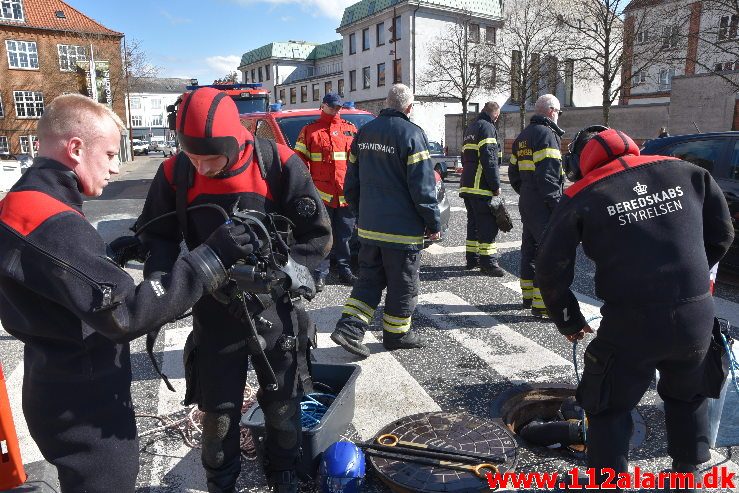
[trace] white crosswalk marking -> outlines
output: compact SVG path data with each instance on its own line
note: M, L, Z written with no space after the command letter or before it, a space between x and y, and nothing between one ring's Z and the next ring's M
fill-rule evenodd
M446 335L453 339L482 360L494 371L513 383L555 381L570 381L574 376L571 362L503 324L490 315L480 311L455 294L448 292L425 294L420 296L418 310ZM483 331L494 332L507 347L503 352L473 334ZM466 319L474 322L474 328L458 328Z

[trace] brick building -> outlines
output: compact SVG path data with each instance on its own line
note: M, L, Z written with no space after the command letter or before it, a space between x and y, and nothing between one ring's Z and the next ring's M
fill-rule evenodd
M121 54L121 45L123 34L107 28L60 0L3 0L0 4L0 140L0 153L33 153L37 122L43 112L44 106L61 94L77 92L97 97L99 101L108 104L125 121L125 90ZM92 60L96 69L89 70Z

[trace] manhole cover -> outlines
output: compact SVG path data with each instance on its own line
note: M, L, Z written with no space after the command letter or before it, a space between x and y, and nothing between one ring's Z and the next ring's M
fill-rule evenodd
M378 432L374 440L385 433L397 436L399 441L414 442L434 447L477 454L482 456L505 457L505 462L496 464L501 473L513 470L517 460L517 450L516 441L508 430L499 422L486 420L462 413L432 412L408 416L390 424ZM396 492L465 492L490 491L486 480L479 478L470 472L452 470L439 466L434 466L370 456L369 461L377 471L381 480Z

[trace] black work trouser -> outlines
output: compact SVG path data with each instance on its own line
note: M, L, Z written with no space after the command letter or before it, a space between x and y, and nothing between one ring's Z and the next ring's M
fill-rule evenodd
M340 319L336 327L359 336L363 335L374 316L375 310L380 302L383 290L387 288L383 318L383 331L386 337L401 337L410 330L412 318L417 302L419 284L420 252L415 250L405 250L381 247L371 244L361 243L359 254L359 276L345 305Z
M520 283L523 300L532 300L532 307L544 310L545 306L536 282L535 269L535 260L542 236L551 215L551 211L536 191L522 189L519 201L519 210L522 222L522 238L520 268Z
M127 342L119 355L122 367L113 373L110 378L92 382L81 382L68 383L36 381L26 373L24 377L22 399L23 412L31 435L45 459L57 468L62 493L109 493L113 488L116 492L134 493L139 466L139 444L130 392L131 377L128 347ZM26 360L26 370L31 365ZM117 356L113 352L111 360Z
M240 418L248 365L248 353L245 337L246 328L228 312L226 306L207 295L197 303L194 310L194 350L192 355L199 394L196 399L200 409L205 412L202 437L202 458L208 484L208 491L212 493L233 492L240 470ZM267 344L266 354L277 379L278 391L266 390L266 366L257 358L252 358L252 364L260 384L257 399L264 413L266 430L265 448L267 473L294 469L299 459L302 431L300 420L300 399L295 352L282 350L278 343L282 335L292 336L297 325L297 317L290 304L279 302L262 315L273 322L269 330L260 332Z
M708 389L705 374L706 357L713 327L714 308L713 299L707 294L694 300L683 303L624 307L605 304L602 309L603 319L596 338L588 345L584 358L585 364L582 379L577 389L577 400L586 411L589 421L587 447L588 467L596 468L596 474L603 468L613 469L615 473L627 472L629 444L633 426L631 413L649 387L655 375L655 368L661 372L657 391L664 401L668 452L673 459L682 463L697 465L710 459L708 440L709 427L706 396Z
M466 259L468 264L478 264L483 267L490 267L497 264L497 247L495 241L498 231L497 223L489 205L490 197L463 197L467 213Z
M333 239L332 248L330 252L320 263L314 273L315 277L325 279L329 273L331 257L335 260L338 272L343 275L351 273L351 268L350 241L355 225L355 217L350 207L328 207L327 205L326 210L330 219Z

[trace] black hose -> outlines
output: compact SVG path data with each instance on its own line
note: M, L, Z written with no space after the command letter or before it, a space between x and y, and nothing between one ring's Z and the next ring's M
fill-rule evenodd
M136 237L153 224L161 220L172 216L177 214L177 211L172 211L156 217L150 220L143 225L137 228L134 233ZM220 206L216 204L200 204L196 205L187 207L187 210L190 211L205 208L215 209L216 211L220 212L226 222L231 219L227 212Z

